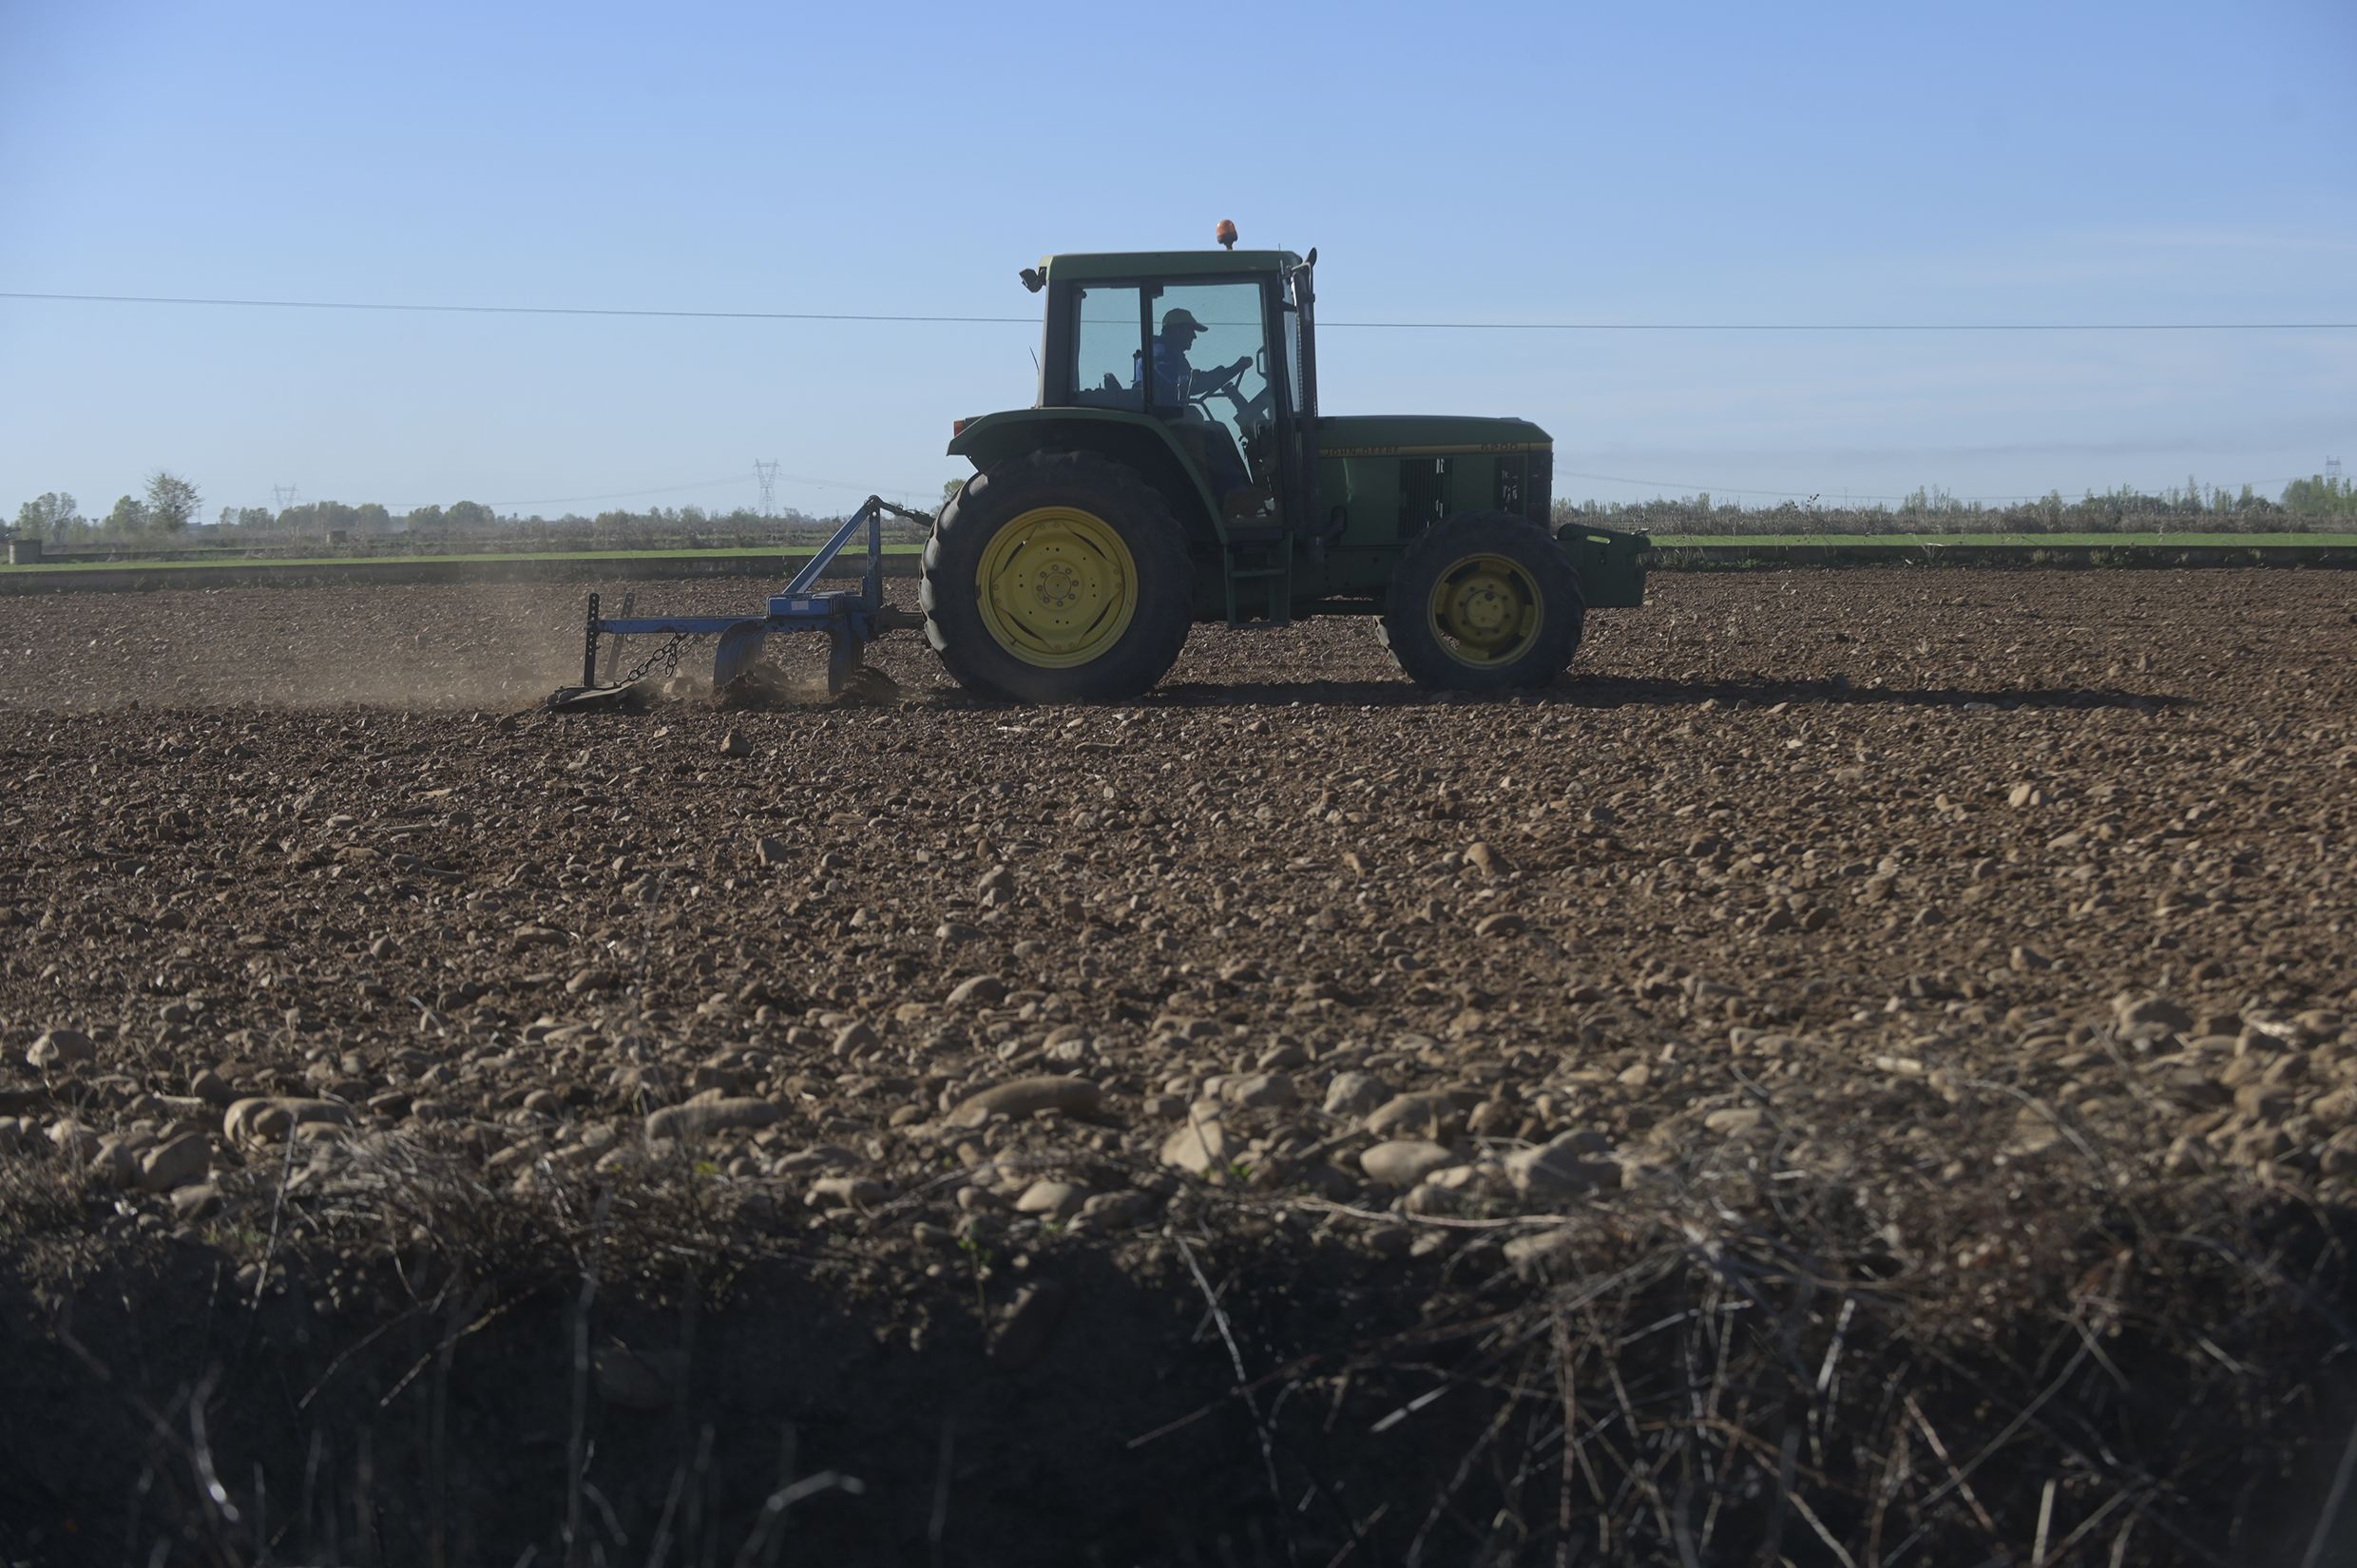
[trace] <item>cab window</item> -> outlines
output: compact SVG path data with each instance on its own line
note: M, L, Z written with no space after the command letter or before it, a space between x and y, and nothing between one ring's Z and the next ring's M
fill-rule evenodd
M1135 374L1141 349L1141 289L1133 286L1076 288L1075 292L1074 366L1070 383L1075 402L1083 406L1143 410L1144 398Z

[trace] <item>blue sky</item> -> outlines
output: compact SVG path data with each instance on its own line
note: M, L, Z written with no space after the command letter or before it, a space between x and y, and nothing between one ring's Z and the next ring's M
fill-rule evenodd
M2221 4L1220 6L224 5L0 0L0 290L588 306L1032 316L1014 272L1046 251L1203 245L1223 216L1253 244L1317 248L1328 320L1652 321L2357 320L2357 6L2339 0ZM397 316L0 301L0 508L63 488L96 514L160 466L192 477L212 508L269 502L273 485L353 502L492 501L547 512L652 504L749 504L756 457L779 462L781 503L837 511L870 488L929 496L958 467L940 453L952 418L1029 401L1037 327ZM2270 488L2357 450L2357 334L1440 333L1334 328L1322 343L1328 411L1521 413L1556 435L1561 494L1622 499L1690 489L1894 496L1923 483L1985 496L2202 480Z

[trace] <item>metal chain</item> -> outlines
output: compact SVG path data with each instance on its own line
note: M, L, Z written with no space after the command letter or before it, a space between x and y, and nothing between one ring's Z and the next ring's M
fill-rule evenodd
M616 685L623 686L633 684L645 678L658 663L662 663L667 675L677 673L680 651L695 634L681 632L675 634L643 660Z

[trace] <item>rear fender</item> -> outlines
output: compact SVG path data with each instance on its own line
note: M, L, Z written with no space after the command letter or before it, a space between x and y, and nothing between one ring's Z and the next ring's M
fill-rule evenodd
M1126 466L1163 493L1192 536L1217 538L1217 509L1206 481L1181 450L1170 430L1160 420L1127 411L1063 408L1010 411L966 421L947 448L949 455L968 458L978 470L1039 450L1087 450Z

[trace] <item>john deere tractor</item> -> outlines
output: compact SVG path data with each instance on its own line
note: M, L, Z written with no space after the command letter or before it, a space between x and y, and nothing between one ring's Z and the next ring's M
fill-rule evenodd
M1151 689L1172 666L1194 621L1279 626L1307 614L1371 612L1401 668L1425 686L1491 692L1548 684L1570 664L1589 609L1642 602L1645 535L1549 523L1552 445L1546 432L1523 419L1448 416L1326 416L1319 411L1312 277L1316 254L1237 250L1224 222L1219 252L1055 255L1020 277L1045 298L1044 350L1036 406L957 422L949 450L976 468L933 520L871 495L758 615L605 615L595 593L587 601L581 684L553 694L550 707L584 711L629 705L643 675L692 638L718 638L712 682L724 691L749 676L770 635L801 631L829 636L828 691L845 690L874 636L919 621L955 679L977 693L1036 703L1123 699ZM923 559L922 618L885 602L881 526L886 513L932 526ZM869 564L859 591L820 591L815 584L862 532ZM613 680L622 639L666 638L619 686Z
M1147 691L1171 668L1194 622L1276 626L1310 614L1377 612L1383 637L1406 674L1427 686L1489 692L1548 684L1570 664L1588 609L1641 603L1645 536L1579 525L1550 527L1552 441L1538 426L1517 418L1323 415L1319 408L1313 279L1315 255L1234 249L1233 227L1221 225L1221 251L1055 255L1020 276L1046 303L1036 406L958 421L949 450L976 468L936 518L922 562L925 631L954 678L976 693L1040 703L1119 699Z

